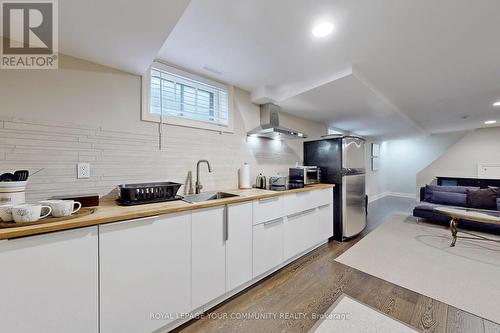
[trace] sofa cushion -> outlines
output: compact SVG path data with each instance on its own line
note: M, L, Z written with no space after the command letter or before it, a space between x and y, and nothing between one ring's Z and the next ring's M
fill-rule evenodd
M466 207L467 205L467 194L461 193L447 192L433 191L431 197L430 202L436 204L456 206L462 207Z
M497 204L498 190L493 188L485 188L487 189L471 190L467 190L467 205L472 208L480 209L484 209L497 210Z
M414 209L416 210L420 210L434 212L434 209L437 207L443 206L442 205L430 203L431 202L421 202L417 204Z
M432 193L436 191L443 192L448 192L466 194L468 189L469 190L476 190L480 188L476 187L454 186L427 185L426 186L425 188L424 201L428 201L431 202Z

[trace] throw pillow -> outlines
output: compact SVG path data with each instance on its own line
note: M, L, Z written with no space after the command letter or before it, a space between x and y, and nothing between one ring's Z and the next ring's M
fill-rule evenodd
M496 200L497 198L497 190L490 188L475 190L467 190L467 204L469 207L479 209L496 210L497 206Z
M466 194L468 189L472 190L476 190L480 188L478 187L474 187L456 186L452 186L430 185L426 185L425 188L424 197L424 201L431 202L432 202L432 198L433 192L437 191L438 192L446 192L459 193Z
M440 204L445 205L465 207L467 206L467 195L462 193L445 192L433 191L432 194L431 202L435 204Z

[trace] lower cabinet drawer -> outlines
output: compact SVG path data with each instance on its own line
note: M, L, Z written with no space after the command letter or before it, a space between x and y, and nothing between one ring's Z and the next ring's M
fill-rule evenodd
M283 195L271 197L258 199L253 201L253 223L254 225L273 220L280 218L284 216L283 199Z
M315 203L312 199L314 191L303 191L305 192L300 192L288 194L284 196L283 201L284 199L284 203L285 215L289 215L298 213L308 209L315 208Z
M314 228L315 234L315 243L319 243L333 236L334 231L333 226L333 208L334 210L333 204L327 204L319 207L317 213L317 217L315 220L315 224Z
M311 202L313 203L314 207L318 207L326 204L333 203L333 188L328 188L324 189L319 189L311 191Z
M253 278L283 263L284 259L283 251L284 245L284 218L279 218L274 220L273 220L256 225L253 226Z
M284 253L285 261L301 253L316 244L318 233L316 226L318 212L316 208L313 208L308 210L293 214L294 215L288 215L285 222L284 249Z

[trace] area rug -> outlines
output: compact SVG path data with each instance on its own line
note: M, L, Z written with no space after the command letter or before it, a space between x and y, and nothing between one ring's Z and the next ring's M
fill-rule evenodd
M405 324L391 318L386 315L343 294L338 299L325 314L325 316L318 321L309 332L312 333L344 333L348 332L359 333L413 333L418 332Z
M451 235L447 228L422 222L418 223L412 216L396 214L336 259L340 263L347 265L374 276L453 306L494 322L500 323L500 244L490 242L458 239L455 247L450 247ZM488 233L488 237L500 239Z

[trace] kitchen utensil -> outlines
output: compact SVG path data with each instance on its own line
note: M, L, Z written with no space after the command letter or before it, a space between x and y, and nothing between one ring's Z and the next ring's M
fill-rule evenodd
M53 209L49 206L45 206L40 204L25 204L23 205L19 205L12 207L12 214L13 218L16 223L33 222L37 221L46 217L50 215ZM47 210L45 214L43 214L43 210Z
M79 211L82 207L81 203L73 200L47 200L43 201L40 201L41 204L49 206L53 209L51 215L55 217L60 217L69 216ZM77 208L74 207L77 206Z
M256 180L256 184L255 186L256 188L265 189L267 184L266 183L266 177L261 173L257 176Z
M11 173L5 173L1 175L0 176L0 182L2 182L13 181L14 179L14 175Z
M244 163L240 169L239 170L239 188L242 189L247 189L251 188L250 177L250 167L248 163Z
M29 176L29 171L27 170L17 170L16 172L15 170L13 177L13 181L27 181L27 180Z
M0 208L0 217L1 221L6 222L10 222L13 220L12 213L12 207L15 206L11 204L7 204L5 205L1 205Z

